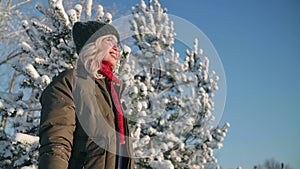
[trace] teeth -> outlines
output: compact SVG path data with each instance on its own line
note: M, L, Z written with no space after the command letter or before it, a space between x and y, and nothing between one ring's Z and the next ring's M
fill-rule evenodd
M112 57L117 58L117 54L113 53L111 55Z

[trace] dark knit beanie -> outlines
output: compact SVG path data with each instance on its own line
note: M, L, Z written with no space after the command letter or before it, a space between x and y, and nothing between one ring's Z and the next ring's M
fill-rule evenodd
M75 44L77 53L79 54L84 45L91 43L96 41L99 37L111 34L116 36L119 42L119 34L117 30L112 25L101 22L95 21L89 21L87 22L76 22L73 27L72 31L73 40Z

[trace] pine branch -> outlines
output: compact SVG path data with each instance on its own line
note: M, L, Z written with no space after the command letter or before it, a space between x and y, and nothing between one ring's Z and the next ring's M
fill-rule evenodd
M2 33L5 34L4 36L0 37L1 40L6 39L8 39L14 36L24 32L26 30L18 30L20 31L16 31L8 34Z
M15 5L10 8L11 10L17 8L18 8L18 7L30 2L32 0L26 0L24 1L19 3Z
M0 27L2 27L4 23L5 19L8 15L7 14L6 16L4 11L2 17L0 20ZM8 0L7 4L6 5L5 10L8 14L8 12L10 9L11 3L12 5L12 0Z
M18 50L16 49L10 53L5 60L4 60L0 62L0 66L3 64L5 64L10 60L16 57L21 55L22 53L23 52L19 52L15 54L12 54Z

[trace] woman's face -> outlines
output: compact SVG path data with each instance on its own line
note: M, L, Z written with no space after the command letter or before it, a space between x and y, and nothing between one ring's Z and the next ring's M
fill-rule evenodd
M118 42L116 36L112 35L109 35L109 36L103 39L101 45L102 43L102 46L105 51L103 60L108 61L113 65L114 67L119 59L119 53Z

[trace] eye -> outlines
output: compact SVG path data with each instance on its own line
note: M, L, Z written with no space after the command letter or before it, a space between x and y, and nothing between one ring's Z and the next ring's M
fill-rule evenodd
M116 46L114 45L118 46L119 49L123 49L122 48L120 44L115 37L111 36L109 36L105 38L104 41L112 46Z
M105 40L112 45L114 45L116 42L114 38L112 37L107 37Z
M113 37L109 37L106 39L110 42L113 42L114 40L114 38Z

